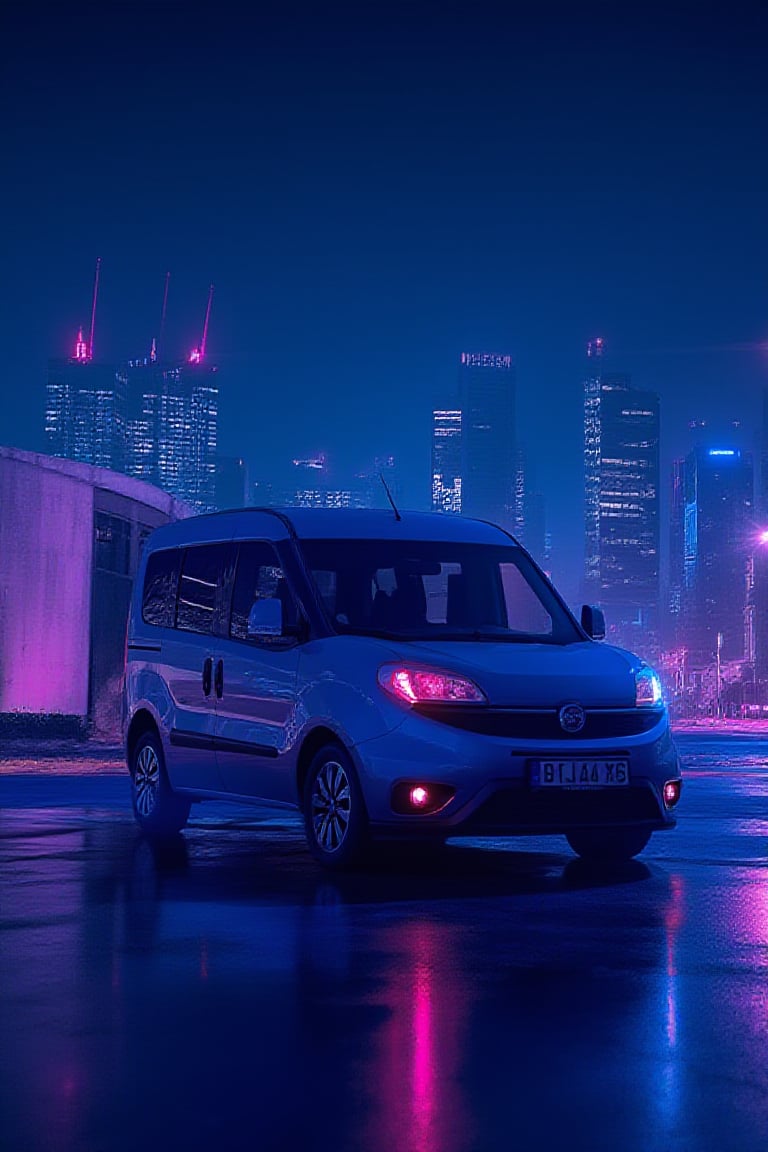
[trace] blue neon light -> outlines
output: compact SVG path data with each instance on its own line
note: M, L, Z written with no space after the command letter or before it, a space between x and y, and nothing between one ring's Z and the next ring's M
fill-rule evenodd
M734 450L712 449L707 452L710 457L735 457L738 453Z

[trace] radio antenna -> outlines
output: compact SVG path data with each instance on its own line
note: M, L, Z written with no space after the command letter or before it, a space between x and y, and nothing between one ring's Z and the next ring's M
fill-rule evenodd
M383 474L384 473L379 473L379 477L383 485L389 502L394 512L396 521L400 522L402 518L398 510Z

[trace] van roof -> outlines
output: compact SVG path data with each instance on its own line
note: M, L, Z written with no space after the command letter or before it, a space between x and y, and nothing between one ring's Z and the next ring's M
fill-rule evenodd
M291 508L250 508L214 513L180 520L156 529L151 538L151 549L197 543L222 541L240 537L279 540L288 539L293 532L301 539L391 539L447 541L496 544L510 543L511 537L499 527L487 522L443 513L403 511L398 521L393 511L388 509Z

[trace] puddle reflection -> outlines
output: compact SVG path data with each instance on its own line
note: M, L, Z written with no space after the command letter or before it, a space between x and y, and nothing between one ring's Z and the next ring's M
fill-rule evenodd
M104 1147L117 1152L140 1145L146 1119L126 1107L138 1068L146 1078L147 1112L189 1149L232 1146L248 1130L256 1147L311 1147L319 1152L468 1152L497 1145L514 1112L520 1147L554 1146L561 1127L586 1116L597 1134L607 1092L624 1103L614 1122L615 1148L644 1149L638 1134L650 1131L671 1142L689 1113L688 1061L701 1010L692 998L681 1008L703 896L682 873L634 861L608 869L547 851L491 851L477 845L395 862L362 875L334 877L315 870L298 841L236 829L201 831L155 849L118 822L91 823L62 835L24 834L17 820L13 870L0 864L0 902L12 944L0 951L0 973L13 1052L11 1097L0 1100L15 1147L45 1148L47 1152ZM754 870L729 896L713 948L750 948L765 968L768 933L768 883ZM707 1027L719 1027L727 1011L732 1035L766 1032L758 987L717 998L709 987Z

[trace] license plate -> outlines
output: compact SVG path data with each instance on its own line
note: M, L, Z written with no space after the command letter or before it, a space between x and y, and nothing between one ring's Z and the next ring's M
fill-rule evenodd
M532 787L577 788L588 788L626 786L629 784L629 765L627 760L570 760L551 759L535 762L531 767L531 783Z

